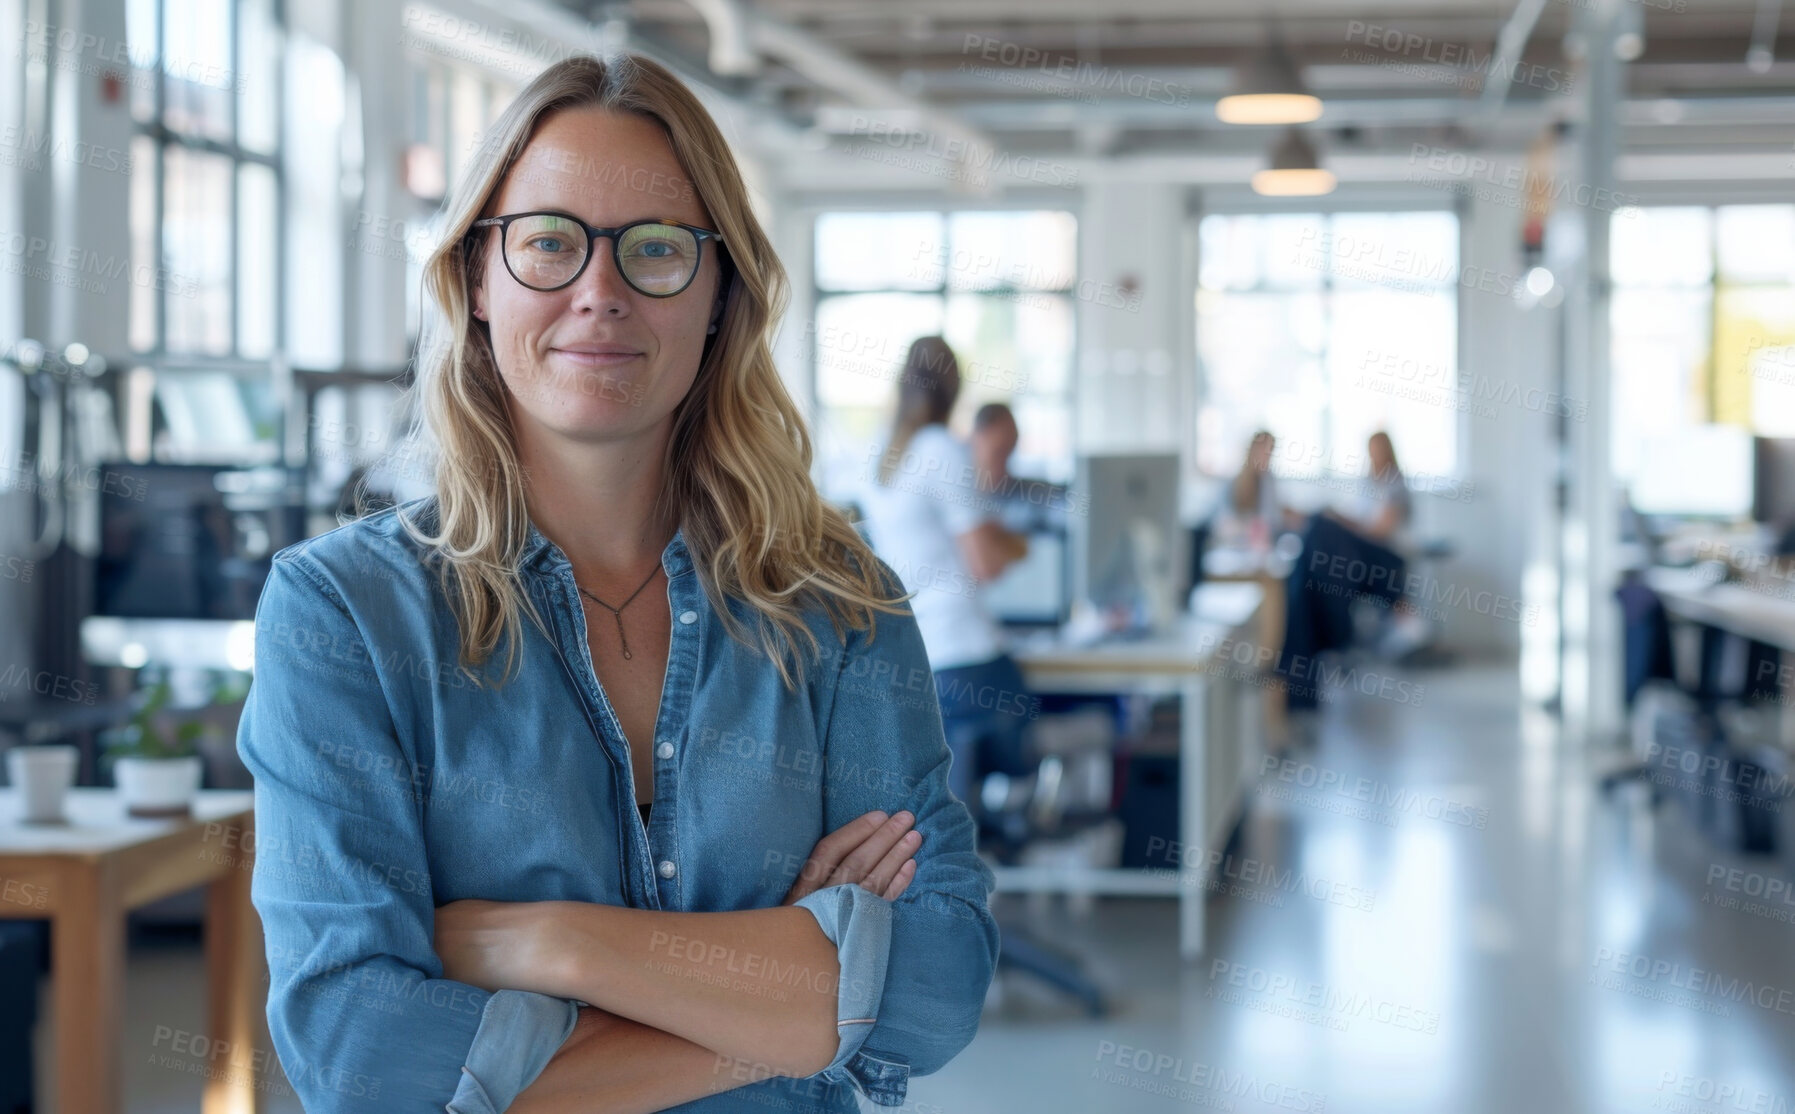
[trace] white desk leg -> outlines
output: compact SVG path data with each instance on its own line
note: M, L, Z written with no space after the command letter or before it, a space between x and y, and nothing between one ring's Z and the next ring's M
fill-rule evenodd
M1179 893L1180 915L1180 952L1186 960L1200 956L1204 948L1207 868L1206 824L1206 744L1209 718L1208 695L1210 680L1206 674L1194 674L1183 682L1180 715L1180 823L1182 848Z

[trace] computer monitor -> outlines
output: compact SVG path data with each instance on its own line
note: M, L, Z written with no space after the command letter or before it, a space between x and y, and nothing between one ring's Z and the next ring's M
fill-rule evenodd
M1189 540L1179 521L1180 457L1175 453L1127 455L1093 455L1080 457L1074 490L1079 493L1079 509L1068 517L1073 537L1073 589L1075 597L1102 607L1141 608L1152 627L1168 622L1178 611L1187 577Z
M1639 464L1630 485L1630 504L1642 515L1662 518L1742 520L1753 512L1754 466L1753 439L1749 432L1736 426L1709 424L1690 426L1648 437L1643 445Z
M1751 514L1754 521L1778 527L1795 526L1795 438L1773 438L1759 437L1754 439L1754 495Z
M99 466L100 551L95 562L94 615L122 618L251 620L275 552L304 538L303 471L278 467L229 467L216 465L108 463Z
M1067 565L1067 537L1062 531L1047 530L1028 533L1029 549L1027 555L1004 571L1003 575L982 585L982 601L995 619L1009 626L1056 626L1065 622L1069 581Z

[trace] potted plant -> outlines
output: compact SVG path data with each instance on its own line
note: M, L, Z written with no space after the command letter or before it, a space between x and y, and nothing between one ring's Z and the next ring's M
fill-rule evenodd
M170 685L164 679L147 688L145 699L127 724L102 734L102 741L113 764L113 780L130 816L165 817L187 815L202 780L203 763L196 746L205 726L195 719L178 724L171 739L159 730L155 721L170 700Z

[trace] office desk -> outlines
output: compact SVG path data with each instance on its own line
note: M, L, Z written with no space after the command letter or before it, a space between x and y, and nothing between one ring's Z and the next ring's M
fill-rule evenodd
M1773 582L1768 591L1739 581L1707 585L1682 569L1653 568L1646 573L1646 581L1673 617L1712 626L1777 647L1786 654L1795 652L1795 580Z
M1709 626L1775 647L1780 651L1782 685L1778 742L1786 749L1795 749L1795 654L1795 579L1772 578L1761 587L1739 582L1708 583L1686 569L1652 568L1646 572L1646 584L1656 593L1670 617Z
M1055 867L995 867L1000 891L1177 896L1180 902L1180 951L1187 959L1202 954L1208 851L1219 851L1237 816L1243 782L1257 773L1261 729L1251 700L1240 700L1233 681L1250 669L1223 656L1235 639L1254 646L1254 627L1264 595L1257 583L1208 583L1196 591L1197 610L1174 633L1148 639L1073 646L1058 644L1025 648L1014 653L1032 692L1043 693L1177 695L1180 699L1180 846L1167 856L1177 869L1071 869Z
M127 817L115 790L72 788L66 807L68 824L21 825L19 792L0 788L0 917L51 920L52 1008L56 1109L83 1114L110 1114L121 1109L121 1030L125 985L125 915L131 909L202 884L208 887L204 934L209 985L209 1030L127 1050L154 1063L163 1056L205 1079L202 1109L206 1114L240 1114L258 1109L260 1070L269 1064L262 1012L265 961L259 921L250 902L253 793L246 791L201 791L190 818L142 819Z

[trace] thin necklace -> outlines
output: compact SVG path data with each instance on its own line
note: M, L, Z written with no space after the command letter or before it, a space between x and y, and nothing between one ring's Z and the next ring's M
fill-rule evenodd
M628 646L624 626L620 614L647 586L661 569L658 563L649 575L635 591L619 607L612 607L576 583L576 587L580 593L607 610L613 614L622 647L622 655L625 660L633 660L633 656Z

